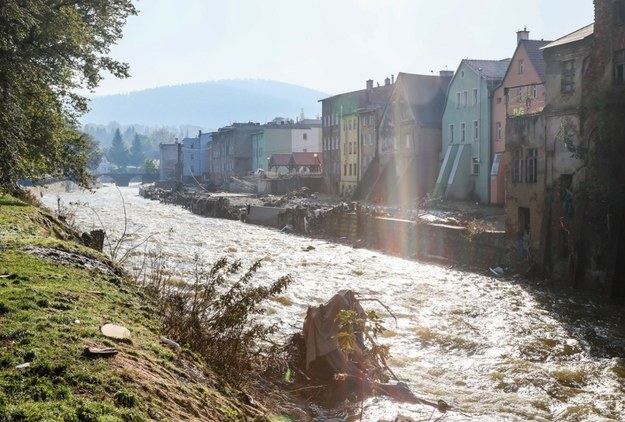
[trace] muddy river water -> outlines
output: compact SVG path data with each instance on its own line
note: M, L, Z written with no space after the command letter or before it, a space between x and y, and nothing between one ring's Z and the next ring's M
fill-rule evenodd
M300 328L308 305L323 303L340 289L351 289L364 297L377 298L390 307L398 320L396 326L392 318L385 319L386 332L381 341L391 346L390 366L398 377L407 383L416 395L431 400L443 399L459 411L446 414L445 421L600 420L625 421L625 305L588 299L587 295L550 291L537 283L518 282L389 256L373 251L288 234L240 222L200 217L178 207L145 200L138 195L138 185L126 188L104 187L94 192L44 192L44 202L51 208L72 209L79 228L86 230L101 227L94 209L112 237L119 236L124 224L123 195L129 229L136 241L147 239L149 247L161 248L181 271L189 270L196 258L208 265L223 256L249 263L262 258L263 265L256 278L259 282L276 280L281 275L290 274L295 280L281 299L269 304L268 320L279 323L284 337ZM398 403L387 398L375 397L365 401L363 421L391 420L400 414L419 420L429 420L432 410L423 406ZM341 409L319 410L319 420L350 420ZM364 307L388 314L374 302L367 302ZM72 206L76 201L89 206Z

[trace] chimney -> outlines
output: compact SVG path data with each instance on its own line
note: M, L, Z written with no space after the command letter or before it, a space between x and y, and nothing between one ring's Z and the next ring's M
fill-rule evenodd
M366 89L371 90L369 89L373 89L373 80L370 79L366 81Z
M454 73L454 71L452 70L440 70L439 73L440 76L443 77L449 77L449 78L453 77Z
M391 84L394 84L394 75L391 75Z
M524 29L522 31L518 31L517 34L517 43L518 45L521 41L522 40L528 40L529 38L529 32L525 26Z
M389 86L390 84L390 78L386 77L388 78L385 78L384 83L385 81L385 86Z

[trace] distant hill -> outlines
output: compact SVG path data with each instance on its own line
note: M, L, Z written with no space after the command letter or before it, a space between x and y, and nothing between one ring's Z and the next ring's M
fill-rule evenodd
M225 80L155 88L123 94L95 97L90 102L91 111L81 118L82 123L106 124L115 121L121 124L138 124L150 126L162 126L187 124L216 129L234 122L243 122L252 121L264 123L276 117L298 117L303 109L306 118L315 118L321 115L321 104L317 101L331 95L296 85L267 80Z

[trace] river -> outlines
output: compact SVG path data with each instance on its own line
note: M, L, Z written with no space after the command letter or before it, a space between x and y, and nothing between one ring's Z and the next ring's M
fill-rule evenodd
M625 312L623 304L609 304L570 292L553 293L538 283L510 281L439 265L426 264L320 240L309 239L235 221L199 217L181 208L143 199L138 194L138 185L118 189L107 185L92 193L82 191L60 192L44 191L44 203L56 210L59 199L62 209L72 210L77 225L84 231L100 227L99 218L113 237L120 234L124 225L123 195L126 208L126 221L136 242L148 239L148 245L161 248L181 271L191 268L195 259L208 265L223 256L249 264L258 259L264 260L256 279L270 281L289 273L295 280L281 299L270 303L267 318L272 322L280 322L283 337L300 328L308 305L323 303L340 289L351 289L364 297L377 298L390 307L398 320L397 326L391 317L385 319L386 332L381 341L392 346L389 364L397 376L408 384L417 396L431 400L443 399L457 411L446 414L445 421L600 420L625 421ZM363 421L391 420L400 414L427 421L433 410L422 406L398 403L382 396L365 401ZM351 420L339 409L319 411L319 420ZM389 315L374 302L366 302L365 309L376 309L380 315Z

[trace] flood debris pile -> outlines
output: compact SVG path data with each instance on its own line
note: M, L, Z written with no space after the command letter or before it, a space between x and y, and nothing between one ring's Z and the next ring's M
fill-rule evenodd
M365 311L360 302L373 299L359 298L352 290L341 290L326 303L316 306L309 306L303 325L303 331L292 336L288 349L287 366L285 379L291 391L307 394L311 398L322 403L330 404L348 401L356 402L372 395L385 395L402 402L429 405L443 413L451 409L444 401L432 402L418 397L411 392L408 386L397 378L386 362L389 355L389 347L377 342L377 335L384 330L380 319L374 311Z
M195 214L208 217L236 220L240 219L244 207L233 205L227 197L212 195L205 192L189 192L183 187L171 190L153 187L141 188L140 194L146 199L157 200L162 203L179 205Z

